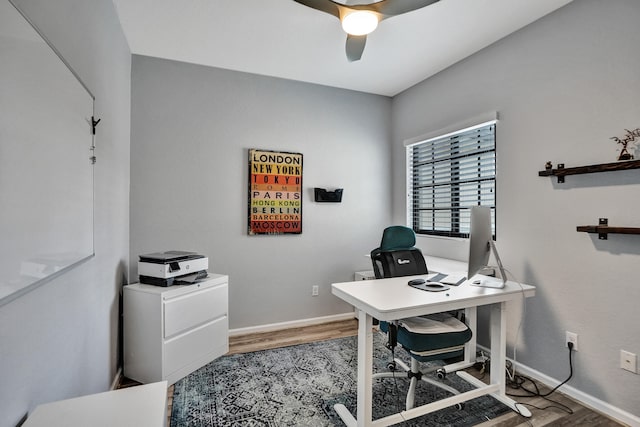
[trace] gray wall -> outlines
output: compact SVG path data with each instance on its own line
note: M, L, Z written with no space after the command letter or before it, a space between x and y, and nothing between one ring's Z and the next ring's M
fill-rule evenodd
M132 70L131 225L131 279L137 280L137 255L171 249L198 251L210 257L210 271L230 275L230 325L232 329L346 313L351 308L329 293L331 282L352 280L354 270L370 269L370 260L364 256L379 243L381 232L390 220L390 162L389 155L391 99L380 96L134 55ZM248 148L298 152L304 155L303 192L303 233L299 235L247 236ZM344 188L343 202L339 204L313 202L313 187ZM312 285L319 285L319 296L311 297Z
M95 257L81 266L0 308L0 426L13 426L30 410L41 403L107 390L116 374L118 347L118 310L120 289L126 278L129 253L129 152L130 130L130 82L131 56L112 2L108 0L60 0L53 2L42 0L18 0L18 4L53 43L81 77L96 97L96 116L101 119L96 140L98 161L95 167Z
M574 230L576 225L592 224L600 217L608 217L613 225L640 226L637 216L639 181L636 171L569 177L563 186L536 175L547 160L574 165L615 161L615 146L608 138L640 126L637 98L640 88L637 19L640 7L635 0L575 2L391 100L377 96L142 57L134 57L131 83L131 58L110 0L72 1L19 0L25 10L55 44L96 95L96 116L102 118L97 137L96 194L96 258L0 309L0 425L12 426L30 409L43 402L106 390L115 375L118 350L118 299L122 283L135 280L137 254L164 249L190 249L210 255L212 271L230 274L231 327L237 328L346 312L350 308L330 295L329 283L350 278L353 271L370 268L364 255L379 242L379 231L391 222L404 222L404 140L492 110L502 114L498 132L498 247L508 268L522 280L538 285L538 296L528 301L525 322L518 344L518 361L560 380L566 375L565 329L580 334L580 352L575 354L576 373L571 386L637 415L638 377L618 368L620 348L640 354L639 327L635 310L640 292L635 274L640 252L637 236L612 235L607 242ZM297 151L304 153L304 233L296 236L246 236L247 148ZM419 243L427 253L465 259L467 246L461 241L421 238ZM315 204L310 193L314 187L345 187L343 204ZM129 186L130 116L132 121L131 182ZM517 325L520 309L512 306L511 325ZM320 285L320 297L310 297L313 284ZM130 257L132 274L126 278ZM515 327L508 334L513 343Z
M610 235L607 241L599 241L596 235L575 232L578 225L597 224L598 217L608 217L611 225L639 227L640 177L638 170L567 177L565 185L537 175L547 161L575 166L617 161L616 145L609 138L640 127L640 67L638 22L640 3L635 0L598 1L579 0L393 98L393 195L394 217L398 223L405 218L404 140L489 111L500 112L497 134L498 175L497 182L497 245L504 264L522 281L539 286L536 297L527 301L525 322L518 343L517 360L560 381L569 373L564 338L566 329L579 334L580 351L574 354L575 372L570 386L638 416L639 377L619 368L620 348L640 355L638 264L640 260L640 236ZM419 244L427 253L466 259L467 244L461 240L421 238ZM519 304L513 304L509 337L513 344L521 312Z

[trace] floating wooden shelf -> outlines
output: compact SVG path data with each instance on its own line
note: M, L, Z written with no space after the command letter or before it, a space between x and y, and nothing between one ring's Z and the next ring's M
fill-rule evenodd
M580 232L595 233L599 234L599 240L607 240L609 234L640 234L640 228L628 227L612 227L608 226L608 218L599 218L599 225L577 226L577 231Z
M620 161L611 163L582 166L568 168L564 168L564 164L558 164L557 168L548 168L542 171L539 171L539 176L556 176L558 179L558 183L564 183L564 177L567 175L572 175L593 173L614 171L621 170L637 169L640 168L640 160L631 160L627 161Z
M556 176L559 184L565 182L564 176L573 175L623 170L640 169L640 160L628 160L626 161L620 161L611 163L565 168L563 164L558 164L556 169L552 168L551 163L548 161L544 171L539 171L538 176ZM607 218L600 218L598 225L577 226L577 232L597 233L600 240L608 240L608 234L633 234L640 235L640 228L634 227L609 227Z

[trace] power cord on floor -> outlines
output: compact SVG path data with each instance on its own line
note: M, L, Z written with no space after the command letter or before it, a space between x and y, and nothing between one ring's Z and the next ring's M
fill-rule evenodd
M565 384L571 379L573 374L572 355L573 343L568 343L569 353L569 358L570 374L568 378L547 393L541 394L537 384L533 379L517 374L515 369L516 353L519 335L523 324L526 313L525 292L522 284L510 270L504 270L513 277L515 282L520 286L522 294L522 315L519 323L513 348L513 356L514 364L508 361L506 367L507 385L514 389L522 390L528 394L524 395L505 393L509 396L514 397L540 397L554 404L542 408L526 403L516 402L516 412L522 415L517 408L517 404L531 407L536 409L543 410L553 408L557 408L570 414L573 414L573 410L567 406L559 402L553 400L548 397L560 387ZM534 385L535 390L530 390L523 385L528 381ZM483 368L486 368L486 359L483 364ZM527 418L527 424L532 425L530 421Z
M569 414L573 414L573 410L567 406L548 397L573 377L573 370L572 353L573 343L568 343L569 352L569 360L570 374L565 380L549 391L545 393L541 393L537 383L532 379L522 375L516 374L514 364L509 360L506 361L505 369L508 374L507 386L515 390L520 390L527 394L506 393L508 396L518 398L528 398L539 397L551 403L552 404L542 407L527 403L517 402L515 411L521 415L521 412L517 409L517 405L521 405L526 406L540 410L545 410L555 408L565 412ZM490 358L482 351L478 351L478 360L473 367L482 375L478 379L482 379L489 370L490 364ZM527 383L533 384L533 389L527 387ZM527 420L530 426L532 424Z
M573 414L573 410L565 405L548 397L571 379L573 375L573 367L572 356L573 343L568 343L569 355L569 360L570 374L565 380L549 391L545 393L541 393L537 384L533 379L520 375L514 373L514 378L507 383L509 387L516 390L521 390L527 394L523 394L505 393L511 397L540 397L552 403L553 404L543 407L539 407L531 404L518 402L518 404L524 405L541 410L546 410L552 408L557 408L569 414ZM528 381L534 386L534 390L525 387Z
M513 360L517 362L517 357L516 355L518 343L519 336L526 316L526 297L524 287L518 278L508 269L504 269L506 273L512 277L515 282L519 285L522 295L522 314L518 326L514 342L513 349ZM515 371L515 365L512 371L507 370L507 374L510 380L514 381ZM506 277L502 279L508 279Z

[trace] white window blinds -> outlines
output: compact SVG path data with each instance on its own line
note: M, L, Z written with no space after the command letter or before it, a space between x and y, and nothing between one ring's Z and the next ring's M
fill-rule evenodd
M495 120L483 124L423 141L407 146L408 212L409 222L416 233L457 237L468 237L470 224L470 207L478 205L491 207L495 234L495 182L496 172L495 149Z

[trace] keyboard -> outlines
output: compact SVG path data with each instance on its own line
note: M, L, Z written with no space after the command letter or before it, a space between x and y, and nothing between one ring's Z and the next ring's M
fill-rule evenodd
M442 273L435 273L435 274L427 278L427 282L437 282L445 284L454 286L458 286L466 280L466 276L462 275L458 275L452 274L451 275Z

